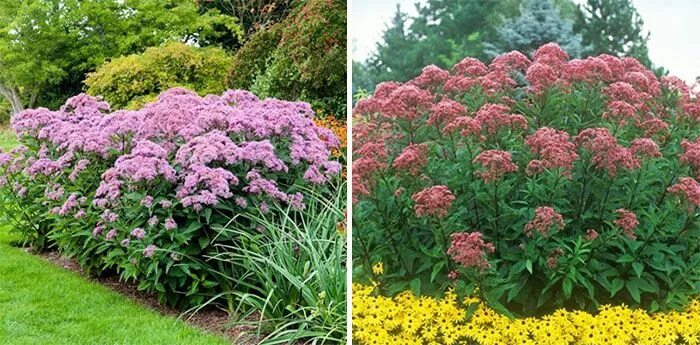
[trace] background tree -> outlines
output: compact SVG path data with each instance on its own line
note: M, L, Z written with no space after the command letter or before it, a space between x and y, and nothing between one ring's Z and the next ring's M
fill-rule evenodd
M398 4L396 10L391 22L385 30L382 37L382 41L377 44L377 52L367 60L367 71L371 74L374 84L387 80L394 80L403 81L418 73L424 64L421 61L426 59L420 56L429 54L425 49L419 49L420 45L414 34L411 34L407 27L408 16L401 10Z
M240 24L245 29L245 39L241 40L237 33L226 28L218 27L217 29L223 31L219 42L221 46L227 49L234 49L243 45L246 39L252 36L257 32L269 28L287 17L298 1L292 0L195 0L201 11L205 12L211 9L216 9L227 15L231 16L238 19Z
M485 44L485 51L488 56L493 57L502 53L515 50L530 54L536 49L544 44L551 42L556 42L573 57L580 57L588 51L582 44L582 37L573 30L573 20L562 17L558 9L551 0L525 0L522 6L520 17L505 20L497 30L497 40Z
M637 59L648 67L652 65L648 55L647 43L649 39L649 32L645 33L643 28L644 22L634 6L630 0L588 0L584 3L579 5L581 10L575 27L582 34L583 44L590 47L590 54L597 55L604 53L619 56L629 56Z
M304 2L299 2L286 18L279 23L256 32L243 47L236 52L228 82L231 87L249 89L261 97L272 97L290 100L300 100L308 102L319 112L344 118L346 113L347 5L346 0L309 0Z
M215 39L220 33L215 30L214 25L222 25L234 30L238 27L235 18L224 15L215 9L201 14L193 2L186 0L28 0L8 0L0 2L0 93L11 105L13 114L27 107L45 106L56 108L70 96L80 92L85 74L101 64L109 58L143 51L146 47L158 45L169 40L197 43Z
M415 77L425 65L435 64L443 68L449 68L465 56L471 56L487 61L493 53L486 50L485 42L497 43L501 40L499 29L504 22L521 15L521 0L482 1L478 0L427 0L424 4L416 3L417 15L410 17L401 11L398 7L392 20L385 30L381 41L377 44L376 51L367 61L357 63L364 65L369 77L368 84L370 92L377 83L388 80L405 81ZM570 0L554 0L557 17L568 21L574 21L579 15L580 9ZM352 89L358 89L355 84ZM491 50L498 50L492 46Z
M99 95L104 97L114 109L123 108L136 109L153 100L163 91L173 87L184 87L197 92L201 95L210 94L221 94L226 88L225 82L230 66L230 56L221 48L209 47L199 48L176 42L172 42L163 46L149 48L143 53L120 57L102 65L94 72L89 74L85 81L88 93L95 96Z

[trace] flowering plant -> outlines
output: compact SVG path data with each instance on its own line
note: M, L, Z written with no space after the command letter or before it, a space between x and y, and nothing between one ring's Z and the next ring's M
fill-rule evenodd
M120 272L122 278L138 280L141 288L160 292L165 301L172 304L195 305L231 287L230 279L213 274L207 258L217 254L220 247L235 240L220 230L240 215L272 212L272 204L280 203L293 211L305 208L303 187L323 191L329 181L339 174L342 165L330 159L331 152L339 143L332 131L315 125L309 104L270 99L260 100L250 92L238 90L202 97L185 89L175 88L162 93L155 102L134 111L111 111L107 102L84 94L71 98L60 110L37 109L24 111L14 118L12 125L24 145L12 153L2 154L4 206L19 211L15 228L21 229L25 239L38 248L54 245L67 254L76 256L82 265L99 272L112 268ZM257 225L250 223L247 227L254 232ZM22 204L36 206L23 211Z
M603 303L620 302L656 309L684 306L700 285L700 183L700 99L679 78L658 77L634 59L606 55L572 60L555 44L545 44L529 58L517 51L498 56L488 65L468 57L448 71L430 65L416 78L406 83L387 82L379 85L372 97L358 102L355 112L353 180L355 277L360 281L380 281L383 292L392 295L410 287L417 293L439 295L450 286L463 295L478 289L481 298L495 310L529 316L567 306L593 310ZM381 261L386 274L378 274L370 268Z

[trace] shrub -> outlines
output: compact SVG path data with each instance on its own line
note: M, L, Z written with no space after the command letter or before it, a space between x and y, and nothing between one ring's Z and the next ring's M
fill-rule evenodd
M229 57L226 52L219 48L210 47L200 48L177 42L171 42L159 47L151 47L141 54L135 54L116 58L104 64L87 76L85 82L88 94L103 96L113 107L135 109L155 100L159 93L173 87L184 87L195 91L202 95L222 92L226 89L225 82L229 69Z
M678 78L666 77L660 80L636 60L605 55L570 61L567 54L554 44L543 45L530 59L516 51L496 57L489 66L469 57L455 65L451 72L428 65L418 77L404 84L390 82L379 85L373 97L357 103L353 171L355 275L361 281L379 280L384 293L391 295L410 287L417 293L437 296L451 286L462 295L477 289L490 307L505 313L536 316L565 306L594 310L602 304L613 302L656 309L682 307L698 290L700 279L699 225L700 199L698 148L699 124L698 100ZM388 273L380 277L370 269L379 262Z
M257 76L262 75L272 60L274 52L277 48L281 38L280 31L280 26L279 24L267 29L259 31L252 35L247 43L236 52L233 58L227 81L230 87L244 89L250 89Z
M17 227L31 244L40 248L51 243L63 252L75 256L87 269L99 272L115 268L123 278L137 281L141 289L158 292L163 301L173 305L192 306L235 288L229 277L216 274L207 258L219 253L219 245L233 245L233 236L221 230L232 221L254 233L259 225L246 219L247 214L274 213L278 204L288 205L290 214L304 210L307 189L326 191L328 182L341 170L340 164L329 159L330 151L339 144L331 131L314 125L309 104L268 99L261 101L247 91L227 91L221 96L209 95L203 98L191 91L175 88L162 93L155 102L135 111L111 111L108 103L84 94L71 98L58 112L41 109L23 111L13 119L13 126L24 146L1 158L5 178L3 192L6 209L18 211ZM234 271L245 274L244 267L230 267ZM34 205L26 211L21 208L26 205Z
M310 0L303 3L281 22L267 30L257 32L246 45L237 52L229 81L230 86L247 85L258 94L286 99L299 99L311 103L314 108L321 108L327 113L340 117L346 113L345 103L346 89L346 56L347 52L346 39L346 0Z

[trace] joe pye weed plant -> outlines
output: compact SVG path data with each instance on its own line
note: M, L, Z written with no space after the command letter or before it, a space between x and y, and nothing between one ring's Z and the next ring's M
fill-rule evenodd
M471 57L460 61L450 72L431 65L409 83L380 83L372 97L358 102L355 111L353 181L354 222L353 253L356 281L378 284L379 293L391 296L408 289L420 295L439 296L451 288L460 296L475 295L493 309L510 316L539 316L563 307L594 311L604 304L625 304L653 311L684 307L700 289L700 184L700 104L696 95L676 77L657 77L636 60L605 55L573 60L554 43L540 47L530 58L516 51L499 56L487 65Z
M122 279L137 282L140 289L157 292L163 303L183 307L196 307L206 303L213 303L232 312L242 305L246 314L259 307L266 322L275 322L273 329L280 331L267 340L274 341L296 330L299 339L340 339L345 335L337 326L338 319L329 316L320 321L305 317L304 309L330 310L344 301L344 295L322 285L296 285L299 290L311 289L319 293L310 298L300 299L288 294L289 300L275 300L274 308L250 301L275 296L266 288L272 282L255 280L273 278L281 287L287 278L295 282L317 272L342 269L339 253L344 251L344 243L334 237L336 224L344 219L336 210L344 207L342 201L329 197L339 192L341 164L330 157L340 142L331 131L313 124L314 113L308 104L270 99L260 100L250 92L238 90L202 97L187 89L176 88L163 92L156 101L136 110L111 110L109 104L100 99L83 94L71 98L57 112L43 108L27 110L13 117L12 126L22 145L10 152L0 154L2 210L26 244L38 250L52 247L76 259L87 270L95 274L119 273ZM327 260L316 260L312 268L294 275L267 276L254 270L256 258L226 252L232 250L250 251L284 245L293 223L314 217L326 218L326 230L305 234L310 227L297 222L296 234L308 236L314 244L326 243L317 253L307 253L307 247L300 254L322 256ZM277 263L279 271L295 269L291 261ZM334 208L321 207L317 204L329 204ZM325 290L327 297L319 296Z

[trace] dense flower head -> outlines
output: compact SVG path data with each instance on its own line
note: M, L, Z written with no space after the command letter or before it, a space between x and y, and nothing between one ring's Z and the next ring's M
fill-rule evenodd
M560 47L555 43L547 43L538 48L533 54L533 61L538 62L545 63L551 65L557 65L565 63L569 59L569 55Z
M414 85L404 84L393 91L389 97L389 99L384 106L384 113L389 117L411 121L416 119L431 109L433 102L433 95L428 91L421 89Z
M528 173L538 173L540 169L563 168L565 176L569 176L573 167L573 162L578 158L578 154L575 152L576 146L570 139L568 133L547 127L542 127L533 134L527 137L525 141L532 151L539 156L539 160L531 161L528 165Z
M680 158L681 162L691 167L695 172L698 178L700 178L700 138L694 141L684 140L681 143L681 148L683 149L683 153Z
M527 127L527 120L521 115L508 113L510 109L508 107L501 104L486 103L476 112L475 120L478 121L482 128L485 128L489 134L495 134L500 129L506 127L514 129L523 129Z
M411 83L421 88L426 89L431 89L441 85L445 83L448 79L451 74L447 71L442 69L434 65L430 65L425 67L424 67L420 75L411 81Z
M414 194L411 198L415 202L414 211L418 217L435 216L439 218L442 218L446 216L450 207L455 199L455 197L447 187L443 185L438 185L420 191Z
M464 76L468 76L475 77L482 76L488 73L488 69L486 65L478 59L468 57L455 64L453 69L456 74L460 74Z
M597 231L593 229L587 229L585 235L585 239L588 241L593 241L597 239L599 235Z
M429 124L437 126L444 125L450 123L454 120L462 115L466 115L466 110L464 106L460 103L455 101L448 98L444 98L438 103L434 105L431 109L431 114L427 122Z
M573 82L577 81L586 82L610 81L614 79L612 70L607 62L603 59L599 57L589 57L585 59L575 59L568 62L565 68L567 77L568 80Z
M394 169L407 171L415 176L427 163L428 145L423 143L424 144L412 144L406 147L394 161L392 165Z
M668 188L668 192L682 195L688 203L694 207L700 207L700 184L696 179L689 177L680 177L678 183Z
M497 181L507 173L518 171L518 167L512 162L512 156L509 152L498 150L487 150L480 153L473 161L482 165L486 169L480 173L481 178L487 183Z
M517 51L512 51L498 56L493 59L489 66L490 70L499 70L509 72L513 70L517 70L522 71L526 70L528 66L532 63L528 57L522 53Z
M640 162L636 158L632 149L621 146L613 135L605 128L587 128L582 131L575 137L575 141L581 146L591 152L593 156L592 162L596 168L604 170L612 177L616 176L618 169L622 168L627 170L631 170L639 167ZM648 142L644 142L646 153L654 153L650 151L650 146ZM641 149L641 147L637 147L634 149Z
M565 224L562 215L558 213L550 206L543 206L535 209L535 215L533 219L525 225L524 231L528 236L532 236L534 232L537 232L544 236L548 235L550 230L554 227L560 229L564 228Z
M614 222L623 232L628 238L633 239L637 239L634 231L639 224L636 214L626 209L621 208L616 210L617 218Z
M553 67L543 63L536 62L529 66L526 72L526 79L529 81L531 90L536 93L540 92L549 87L559 84L560 80L559 72Z
M443 130L443 133L450 134L459 131L460 135L465 137L470 136L476 136L477 138L481 138L482 129L481 125L478 121L471 117L467 116L459 116L446 125Z
M23 111L13 119L13 126L20 137L30 137L40 140L44 144L38 154L22 163L24 172L30 176L59 174L66 169L70 169L69 181L74 181L92 162L88 159L77 159L73 157L91 154L114 161L113 166L104 172L93 205L104 208L112 204L127 191L132 191L144 184L166 182L175 186L182 205L198 209L234 196L230 186L239 184L250 170L257 169L261 174L288 173L292 167L299 167L307 181L314 183L324 183L341 171L340 163L331 160L331 151L339 146L339 139L328 129L315 125L311 108L307 103L281 101L273 99L260 100L250 92L241 90L228 90L222 96L210 95L202 97L187 89L175 88L163 92L155 102L147 104L141 109L130 111L121 110L110 113L109 105L100 99L86 95L79 95L70 99L57 111L41 109ZM50 145L58 155L58 159L50 157L46 145ZM234 173L240 165L246 167L246 171Z
M446 253L451 256L454 261L467 268L472 268L485 269L490 266L486 257L488 253L496 252L493 244L484 242L482 233L479 232L463 233L455 233L451 235L451 244Z
M630 122L633 123L637 120L637 109L632 105L624 101L615 100L608 103L608 111L604 112L602 116L604 118L608 118L616 121L619 125L623 125Z
M633 154L638 156L651 158L654 157L661 157L661 153L659 147L657 143L651 139L647 138L637 138L632 141L629 148Z

